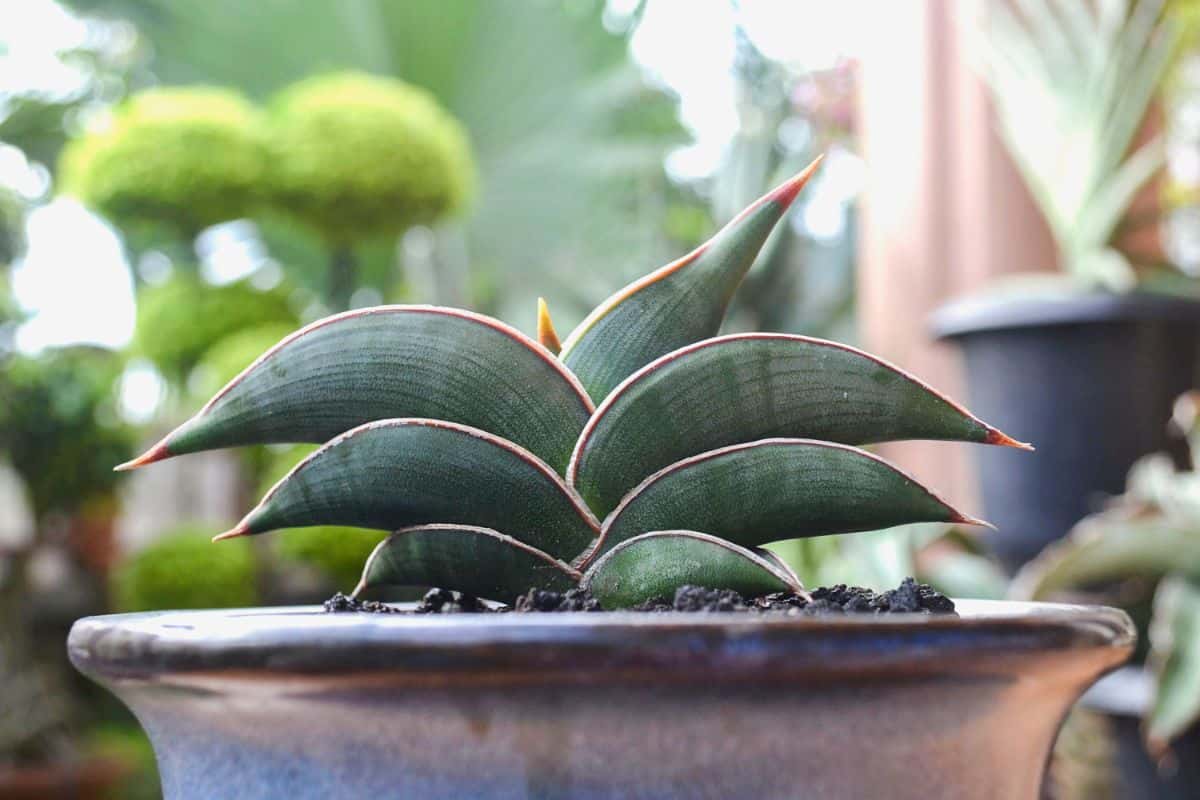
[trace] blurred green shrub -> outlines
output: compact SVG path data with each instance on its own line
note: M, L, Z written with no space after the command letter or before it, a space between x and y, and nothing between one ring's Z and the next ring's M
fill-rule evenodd
M216 287L193 275L178 272L163 285L146 287L139 295L134 351L148 358L168 380L183 383L205 354L220 341L235 332L270 325L294 329L299 322L289 303L288 292L281 288L268 291L258 290L245 280Z
M385 532L338 526L287 529L273 533L271 538L277 554L287 563L302 565L315 570L338 590L348 592L353 589L360 579L365 561L377 544L388 536ZM260 497L316 447L308 445L298 445L273 452L259 489Z
M210 539L217 531L203 525L187 524L167 533L164 537L128 558L113 574L111 588L116 609L127 612L167 609L194 609L254 606L258 601L255 566L250 540L236 539L214 545Z
M295 325L284 322L270 322L242 329L223 337L205 351L197 366L198 376L194 387L197 393L206 398L216 393L259 357L296 329Z
M285 562L303 565L314 569L331 582L338 591L349 592L358 584L367 558L388 533L348 527L324 526L320 527L289 529L275 533L276 551Z
M25 244L25 211L24 204L16 193L0 186L0 269L7 267L23 252Z
M271 167L268 177L273 204L318 230L332 243L343 245L363 238L398 234L413 225L426 223L463 209L474 189L475 167L464 128L425 91L397 80L347 72L315 77L297 83L281 92L272 103L269 114Z
M147 90L133 95L114 110L109 126L71 141L62 152L59 171L64 189L117 224L156 222L169 224L189 238L210 225L251 215L261 200L266 161L260 113L237 93L221 88L191 87Z
M122 477L111 468L131 457L137 440L134 431L120 421L116 409L116 386L124 365L116 353L99 348L81 346L49 350L38 356L13 355L0 372L0 452L4 452L23 481L36 519L52 511L70 513L92 500L108 496Z

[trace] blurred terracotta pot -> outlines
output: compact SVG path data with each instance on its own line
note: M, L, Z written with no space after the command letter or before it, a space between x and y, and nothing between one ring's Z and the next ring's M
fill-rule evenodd
M1124 612L1098 607L963 601L960 617L906 615L768 619L739 615L601 613L410 616L324 613L312 608L141 614L87 618L76 623L68 639L75 666L114 692L134 711L154 742L167 799L342 797L493 798L999 798L1036 798L1047 755L1065 711L1096 677L1127 659L1134 631Z
M128 776L130 769L128 765L112 759L96 758L73 764L56 764L34 767L0 768L0 798L7 800L101 800L114 797L113 793L120 782Z

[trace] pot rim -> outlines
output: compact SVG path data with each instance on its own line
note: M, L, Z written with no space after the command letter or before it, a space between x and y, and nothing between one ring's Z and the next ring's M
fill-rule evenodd
M1036 295L998 294L982 294L952 300L934 311L929 320L930 329L936 339L951 340L987 331L1095 323L1142 321L1190 323L1200 325L1200 299L1148 292L1132 292L1124 294L1097 291L1081 292Z
M1137 632L1127 614L1116 608L1043 603L959 600L959 615L845 615L814 617L778 617L743 614L584 612L484 615L330 614L315 606L207 611L171 611L89 617L75 623L68 638L69 657L79 670L102 682L179 681L244 677L249 673L334 678L363 673L385 673L404 686L433 683L594 683L628 679L667 683L694 680L877 680L884 677L1009 672L1012 660L1079 658L1092 664L1099 658L1114 668L1131 654Z

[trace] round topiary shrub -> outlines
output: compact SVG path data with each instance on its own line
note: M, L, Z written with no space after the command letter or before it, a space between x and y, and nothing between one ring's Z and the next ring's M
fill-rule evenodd
M60 172L65 190L118 224L150 222L167 223L189 237L212 224L244 217L254 211L262 196L266 156L260 115L251 104L230 90L201 87L148 90L134 95L116 108L107 126L70 142L61 155Z
M258 601L251 543L247 540L233 540L217 546L210 541L216 530L200 525L184 525L129 558L113 573L112 594L117 609L128 612L165 609L193 609L255 606Z
M294 330L299 321L291 308L287 291L281 288L265 291L259 290L245 280L214 287L191 274L179 272L162 285L147 287L139 294L134 348L137 353L146 357L170 380L183 383L205 354L218 342L238 331L270 325Z
M464 208L473 189L474 165L464 129L425 91L397 80L352 73L340 73L306 79L284 90L270 106L270 169L268 183L274 204L321 232L331 243L343 245L365 237L395 235L416 224L428 223Z

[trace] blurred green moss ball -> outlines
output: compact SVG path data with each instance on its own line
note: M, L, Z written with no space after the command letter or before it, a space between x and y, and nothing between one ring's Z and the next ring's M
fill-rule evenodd
M475 169L465 130L428 92L397 80L353 73L338 73L306 79L284 90L272 101L270 112L271 169L269 181L273 204L318 230L329 240L340 244L367 237L395 235L414 225L429 223L464 209L473 190Z
M189 236L210 225L251 215L261 200L266 167L266 153L260 112L238 94L224 89L198 87L147 90L134 95L116 108L106 127L71 141L61 155L60 172L65 190L118 224L146 222L168 223Z
M258 602L255 577L255 568L250 542L242 538L214 544L210 539L217 531L201 525L184 525L168 533L162 538L127 559L114 573L112 580L113 599L118 609L126 612L171 609L227 608L253 606Z
M134 350L151 361L168 379L182 383L187 380L192 370L215 344L236 332L252 328L275 326L276 331L298 327L298 318L292 310L286 289L262 291L243 281L217 286L205 283L193 274L179 272L162 285L146 287L139 293Z

